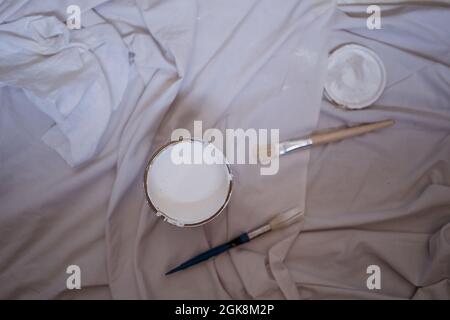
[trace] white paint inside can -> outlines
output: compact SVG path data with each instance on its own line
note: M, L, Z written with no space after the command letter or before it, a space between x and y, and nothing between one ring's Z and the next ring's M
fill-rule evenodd
M231 183L231 175L222 152L211 144L193 140L187 140L171 144L159 152L153 159L148 168L146 180L147 194L149 199L158 212L164 215L170 223L180 226L186 225L199 224L207 221L220 212L228 200ZM192 150L192 157L200 155L200 163L186 162L181 163L173 158L178 150ZM205 162L202 156L207 151L209 155L212 147L218 163Z

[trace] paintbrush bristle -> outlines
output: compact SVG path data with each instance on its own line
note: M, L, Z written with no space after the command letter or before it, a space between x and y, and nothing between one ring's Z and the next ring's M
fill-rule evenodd
M282 213L278 215L268 222L272 230L283 228L284 228L293 224L300 221L301 220L303 216L303 212L297 208L295 208L288 211Z
M277 144L267 144L265 145L258 145L256 149L256 158L262 165L266 165L270 164L271 161L279 155L279 145Z

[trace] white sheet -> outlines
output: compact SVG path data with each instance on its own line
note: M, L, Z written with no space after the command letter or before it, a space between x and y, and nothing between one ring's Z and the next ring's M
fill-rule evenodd
M101 152L90 162L76 169L69 166L40 140L54 122L37 110L18 89L0 88L0 297L7 298L374 298L448 298L448 215L448 128L448 41L446 23L447 9L417 6L387 9L388 28L380 33L365 33L364 7L348 7L349 14L339 13L332 1L284 1L282 6L271 1L171 0L167 1L117 0L87 10L88 22L104 20L115 28L127 45L133 59L126 91L100 142ZM145 203L142 187L143 168L153 150L168 140L172 130L181 127L192 128L192 120L203 120L205 128L281 128L281 139L296 137L315 129L321 106L320 128L375 120L394 115L401 120L397 129L314 150L308 166L309 152L296 153L282 160L279 174L272 177L260 177L258 167L234 166L236 189L227 212L212 224L203 228L178 229L157 219ZM343 113L321 102L326 54L335 46L348 41L360 41L376 50L388 65L389 87L376 109L353 113ZM169 268L201 251L224 241L280 212L294 206L306 207L306 223L268 236L170 278L162 275ZM23 6L9 6L0 16L14 18L50 11L63 20L64 10L48 0L41 3L22 1ZM381 292L369 292L365 286L367 263L381 263L388 283ZM392 197L372 198L363 192L368 177L375 183L366 185L388 191L383 179L387 164L395 171ZM82 291L68 291L65 285L67 265L78 264L82 270ZM418 199L415 177L421 173L439 187L432 186ZM383 203L407 209L410 202L415 210L391 211ZM393 163L377 162L378 157L392 157ZM392 215L405 218L384 224ZM360 167L351 166L355 157L361 159ZM431 169L412 174L414 167L427 168ZM401 146L401 157L392 155ZM419 142L404 140L415 136Z
M0 49L0 86L8 86L22 89L24 93L33 104L55 121L55 125L42 136L43 141L58 152L71 166L78 166L90 160L95 156L99 142L109 122L112 112L116 110L122 99L128 81L129 65L129 52L121 38L112 26L102 23L91 25L80 30L69 30L65 23L52 16L33 15L0 25L0 37L2 41Z

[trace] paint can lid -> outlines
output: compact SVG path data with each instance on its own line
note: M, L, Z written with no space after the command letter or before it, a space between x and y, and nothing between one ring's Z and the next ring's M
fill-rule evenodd
M360 45L353 44L349 44L341 47L334 51L329 57L328 61L327 76L325 84L325 96L328 100L348 109L362 109L368 107L378 100L384 91L386 84L386 71L383 62L376 53L369 49Z

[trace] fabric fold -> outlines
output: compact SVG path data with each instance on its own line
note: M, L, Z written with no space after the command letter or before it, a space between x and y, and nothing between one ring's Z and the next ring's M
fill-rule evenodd
M22 89L28 98L43 112L53 119L55 124L43 137L43 141L58 152L71 166L78 166L91 159L96 153L99 142L107 126L112 113L118 106L122 99L128 80L129 65L128 58L128 51L121 38L113 28L106 24L98 24L79 30L69 30L63 22L52 16L29 16L10 23L0 24L0 35L2 42L0 49L0 86L11 86Z

